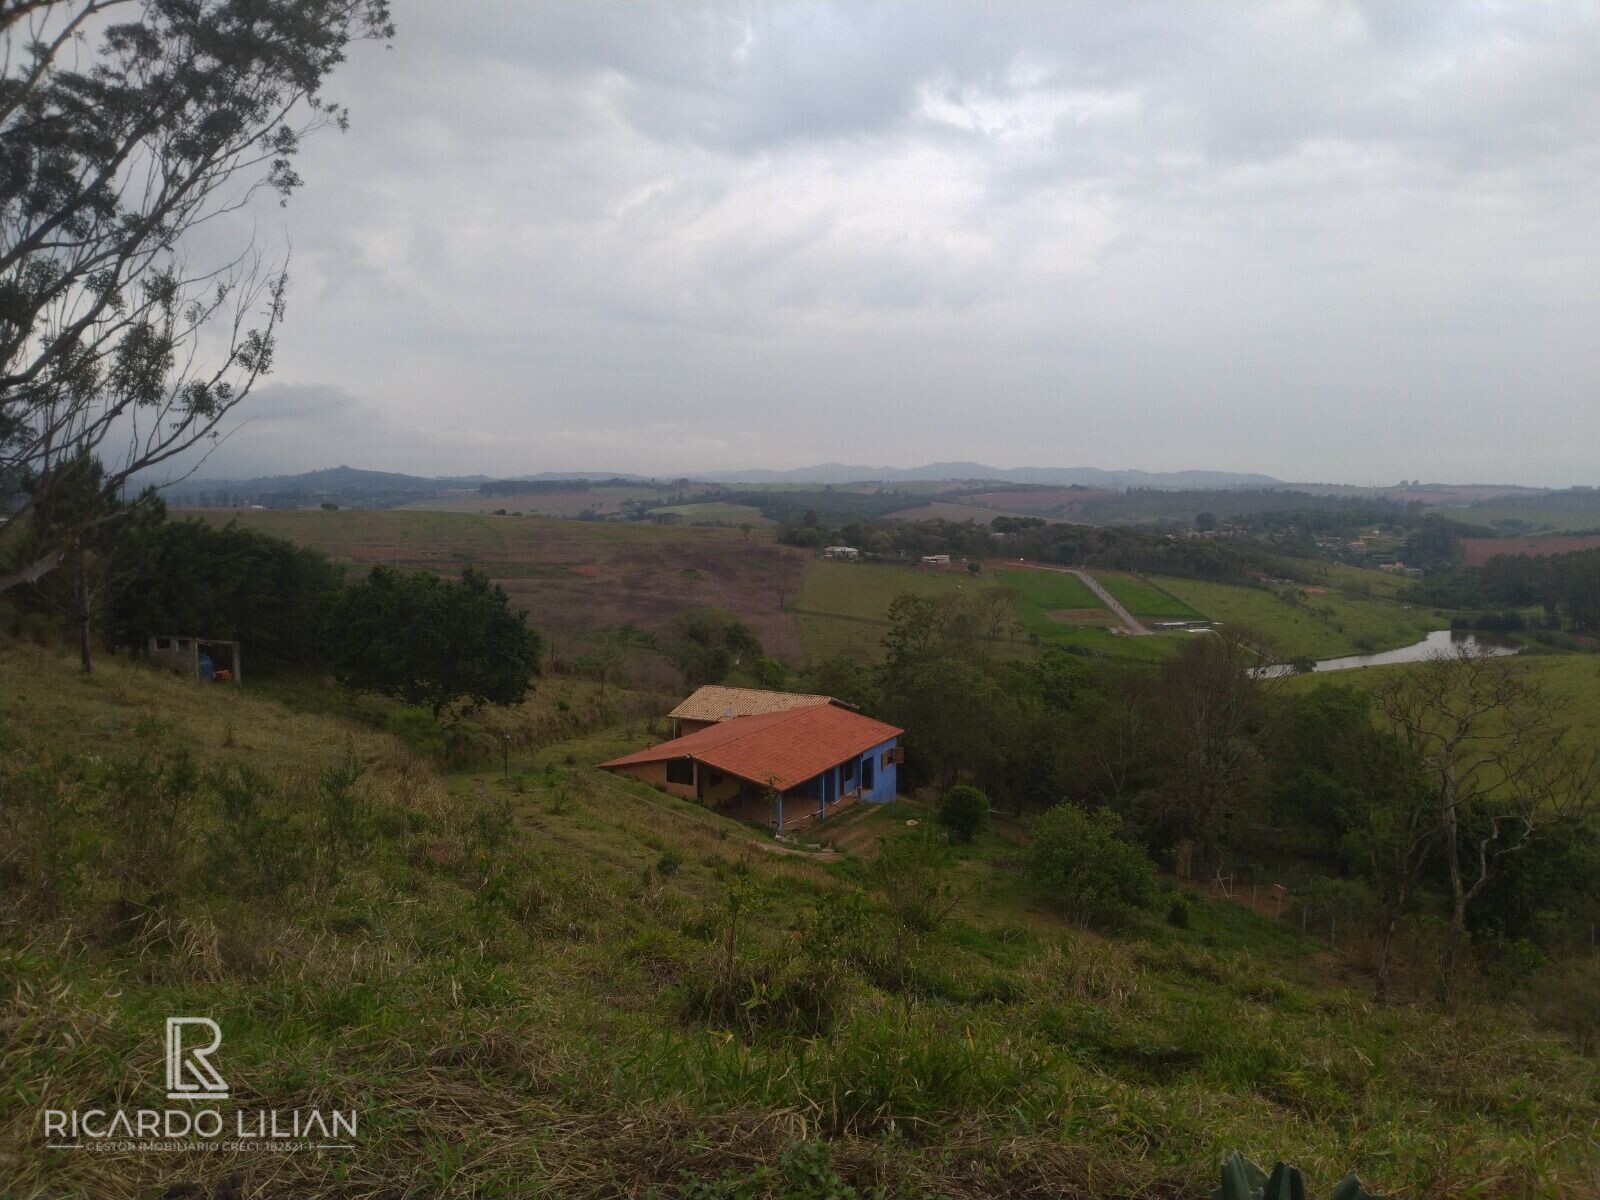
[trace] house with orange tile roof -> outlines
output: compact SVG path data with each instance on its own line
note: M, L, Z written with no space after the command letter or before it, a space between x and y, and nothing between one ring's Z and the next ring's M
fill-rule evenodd
M652 747L598 764L603 769L637 778L670 793L705 804L725 814L762 823L782 834L824 819L842 807L859 802L887 802L896 796L897 766L904 760L898 739L904 731L836 704L827 702L721 720Z

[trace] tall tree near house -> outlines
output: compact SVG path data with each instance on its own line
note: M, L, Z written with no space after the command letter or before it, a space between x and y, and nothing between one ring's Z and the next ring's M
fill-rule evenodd
M1261 639L1242 628L1226 627L1190 642L1161 669L1152 711L1152 730L1161 782L1145 793L1146 819L1156 837L1174 847L1181 873L1213 870L1219 863L1227 831L1241 812L1254 804L1263 784L1262 755L1258 740L1265 719L1267 691L1273 684L1254 675L1255 668L1272 659ZM1200 862L1189 861L1191 848Z
M84 674L91 673L95 625L105 609L136 576L140 552L150 531L165 519L164 505L149 495L132 505L104 492L104 471L99 461L84 453L60 465L53 483L29 509L23 534L11 555L24 561L44 547L57 547L61 557L60 568L44 576L25 593L25 598L61 614L72 628ZM24 490L32 497L40 484L31 479Z
M1348 789L1343 814L1350 850L1363 861L1380 903L1380 948L1374 984L1374 1001L1383 1005L1389 998L1395 933L1439 836L1431 786L1419 762L1406 744L1390 732L1369 727L1350 730L1333 751Z
M455 706L470 708L489 702L514 705L525 697L538 666L541 647L538 635L527 627L526 614L511 609L505 591L469 567L455 583L421 572L410 572L379 566L360 584L342 591L327 618L336 676L354 690L375 692L429 708L436 719Z
M1450 892L1451 916L1438 997L1446 1005L1454 1002L1467 941L1469 911L1511 856L1533 855L1558 825L1581 820L1595 808L1600 781L1600 751L1577 747L1550 696L1513 661L1464 646L1453 654L1438 656L1389 678L1377 691L1376 702L1389 727L1421 765L1427 779Z
M195 261L190 231L244 205L262 188L286 198L301 182L291 164L304 136L318 128L345 126L347 112L318 93L354 38L390 36L387 0L6 0L0 3L0 442L0 480L36 479L32 504L45 501L59 472L83 453L103 460L102 495L119 496L130 478L202 443L271 368L276 331L283 314L286 275L249 244L214 261ZM60 530L58 539L0 574L0 591L41 578L60 564L75 530Z

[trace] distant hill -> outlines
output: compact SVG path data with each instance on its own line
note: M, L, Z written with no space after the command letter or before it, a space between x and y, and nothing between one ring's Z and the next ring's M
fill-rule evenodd
M1077 484L1101 488L1203 488L1276 486L1282 482L1269 475L1201 470L1150 472L1138 470L1110 470L1088 467L1027 467L1003 469L976 462L958 461L934 463L912 468L900 468L830 463L786 470L756 468L742 471L702 472L694 478L718 482L811 482L827 484L862 482L969 480L1064 486Z
M270 508L301 508L328 502L351 507L388 508L462 492L478 492L488 485L551 483L582 480L635 482L644 477L617 472L545 472L507 478L483 475L425 477L408 474L366 470L344 465L292 475L267 476L244 479L191 479L167 486L162 493L175 506L219 507L258 505Z
M1110 471L1097 468L997 468L974 462L945 462L910 468L872 467L834 463L788 470L757 469L648 477L632 473L609 471L539 472L506 477L482 475L429 477L340 466L295 474L236 479L190 479L168 486L163 494L177 506L215 506L260 505L272 508L305 507L328 502L357 507L393 507L462 491L476 491L488 483L580 481L659 482L675 478L718 483L794 483L839 484L859 482L932 481L958 480L1058 486L1080 485L1109 489L1134 488L1191 489L1275 486L1279 481L1265 475L1197 470L1172 472Z
M490 478L482 475L429 478L399 473L364 470L343 465L294 475L267 476L240 480L189 479L166 487L162 493L172 505L222 506L250 504L276 508L303 507L325 502L364 507L389 507L421 500L454 490L475 490Z

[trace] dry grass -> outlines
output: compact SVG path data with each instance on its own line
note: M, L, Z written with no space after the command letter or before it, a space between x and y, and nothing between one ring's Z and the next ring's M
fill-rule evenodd
M793 619L783 608L798 594L801 576L812 554L776 543L759 530L747 538L739 529L649 525L409 510L210 510L198 514L215 523L231 521L320 550L360 568L385 563L454 574L469 564L499 582L542 631L569 634L633 627L657 630L684 608L711 606L732 612L751 627L771 656L798 662L801 649Z

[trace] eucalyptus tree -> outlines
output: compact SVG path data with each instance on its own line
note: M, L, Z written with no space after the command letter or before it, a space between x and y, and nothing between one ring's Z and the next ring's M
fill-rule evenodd
M227 415L271 368L288 277L249 237L212 257L195 234L208 226L208 243L227 239L225 218L264 192L284 202L301 183L293 162L305 136L319 129L346 127L347 110L322 94L323 85L354 40L392 35L387 0L0 0L0 491L16 491L29 479L33 504L48 496L52 475L91 454L105 462L104 494L117 495L132 476L168 461L217 434ZM0 590L40 578L62 562L64 544L23 556L0 575Z
M1442 1001L1452 1003L1466 946L1469 911L1513 860L1535 855L1560 832L1583 824L1600 804L1600 751L1575 735L1574 725L1555 697L1539 685L1525 665L1464 646L1451 655L1441 655L1388 677L1376 690L1376 707L1390 730L1406 748L1425 781L1448 885L1450 920L1438 993Z

